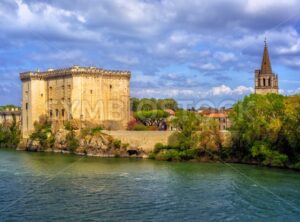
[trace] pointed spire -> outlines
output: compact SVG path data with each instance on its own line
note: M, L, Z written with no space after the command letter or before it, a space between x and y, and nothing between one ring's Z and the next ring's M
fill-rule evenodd
M268 49L267 44L266 37L265 40L265 44L264 49L262 62L261 67L261 73L264 74L272 74L272 70L270 61Z

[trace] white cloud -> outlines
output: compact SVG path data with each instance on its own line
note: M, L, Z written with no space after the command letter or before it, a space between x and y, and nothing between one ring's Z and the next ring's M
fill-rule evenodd
M207 93L210 94L214 96L234 95L235 94L239 95L248 94L254 91L252 87L240 86L239 86L235 88L230 88L229 86L223 85L219 85L221 86L214 87Z
M159 1L137 0L100 0L79 1L55 0L47 1L29 0L6 0L0 2L0 27L1 65L7 62L9 67L22 66L36 68L40 66L62 66L78 61L82 65L93 64L104 68L129 69L133 72L133 80L145 83L145 89L138 89L137 95L152 96L196 97L200 94L213 97L244 95L254 90L250 87L238 85L251 85L248 73L253 74L254 69L260 65L263 42L266 36L268 40L272 63L280 68L284 65L288 67L300 68L300 38L298 29L299 15L294 16L300 6L300 1L294 0L263 1L259 0L226 0L203 1L197 0L163 0ZM174 73L167 78L159 79L165 73ZM235 78L238 73L246 78ZM294 81L300 80L296 75ZM221 83L222 85L210 88ZM229 76L232 81L228 82Z
M204 64L199 63L195 63L191 65L191 67L205 71L213 71L218 69L221 67L217 64L209 63L202 63Z
M270 10L286 8L284 9L291 9L299 3L297 0L275 0L277 1L271 0L263 0L265 1L257 0L248 0L245 7L247 12L251 13L255 13L265 12Z
M229 62L236 61L237 59L235 55L233 54L235 53L227 52L223 52L219 51L215 53L214 56L216 59L222 62Z

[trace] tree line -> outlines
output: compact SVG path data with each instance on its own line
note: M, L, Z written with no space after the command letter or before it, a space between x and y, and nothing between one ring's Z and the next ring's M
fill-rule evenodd
M269 166L288 167L300 169L300 95L286 96L271 94L263 95L251 94L235 104L232 108L229 115L232 125L229 134L221 134L218 127L218 122L212 119L208 119L193 112L185 111L180 111L176 113L176 117L172 123L178 130L171 135L169 139L168 145L157 144L150 156L152 158L166 160L179 160L200 159L236 162L255 163Z
M131 98L130 103L131 101L131 111L135 112L139 111L143 111L160 110L171 109L175 111L178 109L178 105L175 99L160 99L150 98L152 99L144 98L141 99L137 98Z

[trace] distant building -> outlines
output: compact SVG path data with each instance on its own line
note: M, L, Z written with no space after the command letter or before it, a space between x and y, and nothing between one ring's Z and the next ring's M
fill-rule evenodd
M217 121L219 126L219 130L227 130L231 127L231 123L229 118L228 115L229 110L224 108L220 109L210 108L206 108L204 109L200 109L198 113L204 116L204 117L213 119Z
M231 124L227 113L223 112L218 112L220 113L212 113L205 115L207 118L211 118L216 120L217 121L219 126L219 130L228 130L230 128Z
M270 61L268 49L266 41L265 42L265 43L262 61L260 70L255 70L255 93L257 94L261 94L274 93L278 94L278 75L277 75L272 72L271 62Z
M86 67L75 66L65 69L50 69L44 72L29 72L21 73L20 78L22 82L22 131L23 137L28 137L34 129L34 122L39 120L40 116L48 116L52 121L52 123L63 123L66 121L73 120L81 123L85 121L95 124L101 124L105 126L110 124L119 129L125 129L130 118L130 81L131 73L127 71L116 71L106 70L94 67Z
M1 110L0 113L0 124L13 123L13 121L17 121L15 122L19 125L21 122L21 112L19 108L6 108L5 110Z
M176 114L174 110L170 109L166 109L163 111L169 114L169 116L175 116L175 114Z

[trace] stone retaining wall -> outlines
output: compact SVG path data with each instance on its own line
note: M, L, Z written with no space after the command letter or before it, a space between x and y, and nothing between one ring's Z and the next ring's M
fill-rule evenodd
M117 131L106 131L106 130L102 132L111 135L114 139L118 139L122 141L122 143L126 143L130 144L130 148L140 148L144 150L145 152L149 152L153 150L156 143L161 143L166 145L168 141L168 137L175 131L127 131L123 130Z

